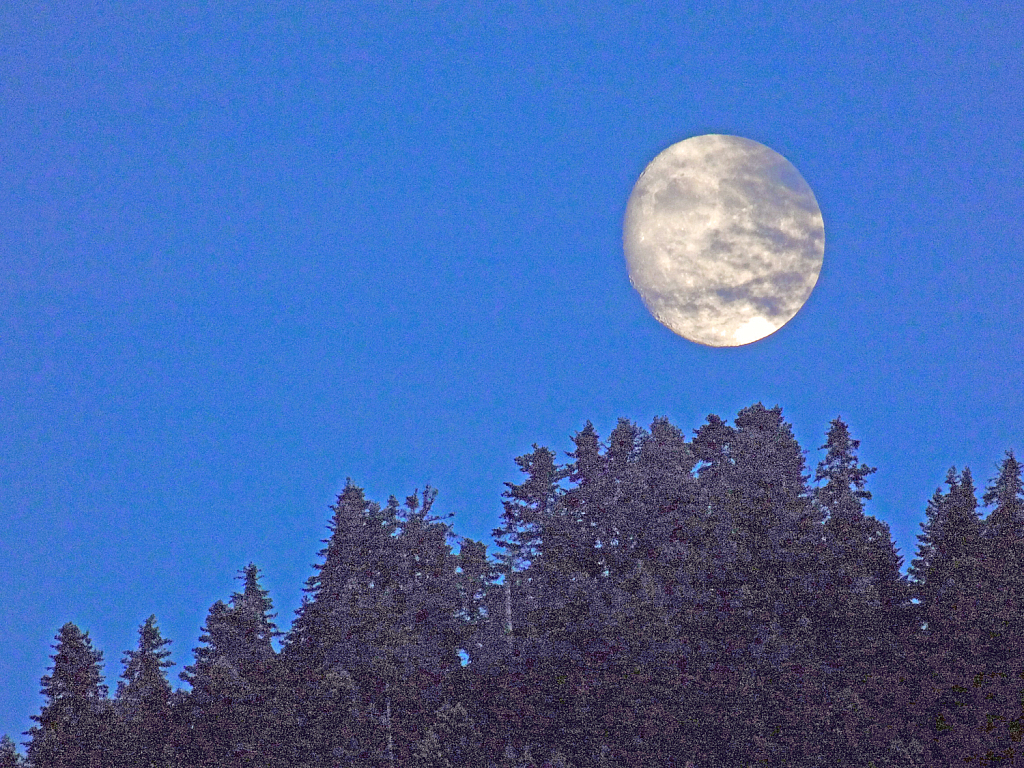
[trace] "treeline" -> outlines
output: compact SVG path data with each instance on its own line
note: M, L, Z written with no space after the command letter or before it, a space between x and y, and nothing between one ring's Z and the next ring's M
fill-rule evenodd
M863 511L869 469L843 421L833 420L813 479L781 410L758 404L740 411L733 426L711 415L691 439L661 417L647 431L622 418L604 445L588 421L564 465L544 446L516 459L522 482L508 483L493 556L481 542L456 537L447 521L433 513L434 489L380 506L349 480L333 508L329 534L289 632L279 633L255 564L242 569L243 588L210 608L193 664L179 674L192 690L170 690L166 644L152 615L141 627L112 700L101 676L102 655L72 622L59 629L51 673L41 678L45 700L25 743L31 768L86 766L327 768L336 766L437 768L651 766L703 768L860 766L877 768L1021 764L1024 697L1024 499L1020 465L1009 451L981 499L992 511L983 521L971 471L952 468L928 505L917 554L905 578L888 526ZM23 764L7 737L0 747L0 768Z

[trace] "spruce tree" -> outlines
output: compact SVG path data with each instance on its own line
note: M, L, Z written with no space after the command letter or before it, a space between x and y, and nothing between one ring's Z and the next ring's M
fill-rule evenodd
M190 724L193 737L188 751L189 759L198 765L214 765L247 756L270 765L285 758L285 737L279 726L285 707L277 700L275 680L275 654L271 642L278 635L271 612L271 601L259 583L259 571L251 562L239 573L245 584L243 592L232 593L229 605L219 600L211 607L200 640L204 645L194 649L195 662L185 668L180 677L192 686Z
M6 733L0 741L0 768L23 768L24 764L22 757L17 751L14 741Z
M139 766L158 765L170 737L170 707L171 691L165 669L175 664L167 659L171 652L163 648L172 641L161 637L155 615L151 615L139 628L139 641L137 650L127 650L121 662L126 665L116 693L115 707L126 728L131 763Z
M27 758L33 768L75 768L97 764L115 766L118 762L123 742L102 677L102 652L94 650L87 632L83 633L74 623L69 622L62 626L57 636L52 674L41 677L42 693L46 700L39 714L31 717L38 724L25 733L31 738L27 744Z
M1024 658L1024 649L1021 644L1024 633L1024 481L1021 476L1021 466L1012 451L1008 451L997 476L992 480L983 497L984 504L995 507L983 523L982 538L984 551L983 568L988 595L986 620L991 636L987 653L994 666L1006 666L1014 660Z
M553 452L534 443L532 453L517 457L515 461L521 471L528 477L520 484L505 482L507 490L502 493L503 503L502 525L491 532L503 553L498 556L503 577L505 633L509 643L516 630L517 621L530 604L531 590L528 583L519 577L519 573L538 557L542 530L548 523L555 505L561 495L559 484L567 473L555 464Z
M1021 743L1024 732L1024 483L1021 476L1021 466L1012 451L1008 451L984 494L983 503L994 508L982 524L984 598L982 606L984 631L982 657L985 666L973 682L983 694L987 709L986 717L992 739L988 749L1005 761L1024 754Z
M824 665L827 705L822 711L833 725L821 725L813 730L828 732L822 743L830 761L851 765L884 759L894 741L908 735L900 725L900 710L909 694L902 661L906 641L913 629L909 584L900 571L901 563L887 525L864 512L864 501L872 499L864 481L876 469L858 462L857 451L861 442L851 438L848 426L837 417L828 430L825 459L819 463L814 479L826 483L815 490L815 500L827 515L824 525L826 548L824 564L825 578L815 622L816 638Z
M952 764L970 759L977 760L989 750L992 740L987 724L982 690L973 683L977 676L984 673L984 647L983 606L984 599L982 529L973 481L969 468L957 475L955 467L947 473L945 494L938 490L929 504L917 557L912 563L910 572L918 599L922 628L916 655L918 688L916 713L918 737L924 746L926 759L933 764Z
M378 648L360 637L364 627L372 628L380 619L372 604L387 586L394 563L392 536L399 526L399 503L392 498L386 508L366 499L363 491L349 479L331 509L330 534L318 555L323 561L314 565L316 573L307 580L304 598L282 648L284 689L291 692L291 707L297 723L298 760L312 764L341 758L366 759L384 752L384 731L379 710L370 711L370 704L377 695L377 681L370 676L370 668Z
M480 734L474 722L460 702L452 705L450 701L446 701L437 711L433 722L417 745L411 764L417 768L486 768L486 762L482 747Z
M698 469L698 483L712 526L707 577L716 593L716 620L709 630L712 654L704 659L704 671L712 682L702 688L706 695L699 708L716 723L735 722L728 741L720 734L714 748L720 761L729 762L763 759L777 760L788 742L802 741L807 710L800 693L809 675L817 674L818 652L814 645L813 622L823 545L822 514L811 502L803 454L779 408L768 409L759 403L739 412L734 430L714 416L697 432L692 444L696 457L705 465ZM721 700L738 702L732 709L722 708Z
M550 607L544 601L552 599L541 584L539 562L550 553L550 543L557 540L562 554L571 556L572 550L564 544L568 532L562 513L560 482L567 476L565 470L557 465L553 451L534 444L532 453L515 458L518 469L527 477L520 483L504 483L502 524L492 533L501 552L498 556L498 570L502 578L500 589L490 589L485 600L490 617L498 610L501 622L502 647L488 657L487 667L475 670L471 676L476 692L473 700L484 705L477 710L482 721L484 737L490 749L496 748L492 740L507 738L512 748L519 749L522 741L532 739L539 728L545 727L544 715L537 709L540 666L550 654L539 623ZM506 734L506 723L517 718L522 726Z
M437 707L452 694L460 664L457 651L464 642L459 616L460 604L456 575L457 560L449 547L450 527L431 512L437 492L428 486L420 499L417 491L407 497L398 534L394 539L393 559L383 597L373 608L380 619L369 636L379 652L373 666L377 679L385 681L384 711L388 713L388 735L395 762L407 765L416 741L429 726Z

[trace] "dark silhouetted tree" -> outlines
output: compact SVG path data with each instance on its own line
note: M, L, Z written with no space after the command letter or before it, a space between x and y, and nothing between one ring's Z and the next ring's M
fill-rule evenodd
M969 759L977 760L988 751L991 740L986 728L983 694L974 681L979 673L984 673L983 659L984 641L983 611L984 595L982 528L972 476L967 467L958 475L954 467L947 472L948 493L937 490L929 504L916 559L912 562L910 573L917 598L922 628L915 655L918 689L915 712L919 739L924 747L926 760L931 764L952 765Z
M461 703L452 704L447 700L437 711L433 722L417 745L411 764L419 768L486 768L487 763L482 750L481 737L474 722Z
M51 675L41 677L42 691L46 700L39 715L31 716L38 724L25 733L31 737L27 745L27 757L33 768L77 768L94 765L115 766L119 764L119 753L124 744L102 676L102 652L93 649L88 633L83 633L74 623L68 622L59 630Z
M852 439L846 424L839 418L832 420L825 445L826 457L818 466L814 479L826 483L815 490L814 498L828 516L824 524L826 549L820 607L815 618L816 639L824 664L826 696L830 704L819 710L824 719L811 729L832 764L861 765L884 760L897 740L909 738L906 726L894 714L911 694L903 663L904 645L914 630L909 583L900 570L902 563L885 523L865 514L863 502L872 496L865 488L865 478L876 470L858 461L859 441Z
M165 670L174 664L166 658L171 654L165 647L172 641L162 638L154 614L139 627L139 642L136 650L127 650L121 662L126 665L116 693L115 709L125 725L128 738L127 749L131 765L159 765L170 736L170 708L171 690Z
M180 677L192 686L190 728L192 735L187 757L195 765L233 765L244 759L259 759L266 765L284 759L286 753L280 723L287 708L277 698L275 680L275 655L271 640L279 634L272 620L271 602L258 580L258 569L251 562L239 575L245 582L244 592L232 594L230 605L218 600L211 608L200 641L205 644L194 649L195 663L185 668Z
M734 430L713 415L697 432L691 446L702 465L698 470L699 502L710 514L711 534L704 578L716 593L715 620L707 630L704 674L707 678L697 710L708 720L709 748L721 763L777 762L798 749L818 748L807 740L804 724L814 705L806 697L807 678L817 673L819 653L815 646L813 623L823 555L822 513L811 501L803 453L778 407L768 409L759 403L739 412ZM721 730L732 722L728 735Z
M17 752L15 743L6 733L0 741L0 768L23 768L24 762L21 755Z
M987 734L990 738L985 754L993 763L1001 759L1005 765L1024 757L1022 738L1024 734L1024 483L1021 476L1021 466L1012 451L1008 451L995 478L990 483L983 497L984 504L994 507L982 525L984 599L982 605L982 646L979 656L982 666L973 682L984 700Z
M374 680L369 680L369 669L377 649L360 638L361 628L382 620L379 612L372 611L371 591L383 591L394 565L394 544L392 537L399 525L398 502L392 499L386 508L366 499L363 491L349 479L333 507L326 547L317 554L323 561L314 565L316 573L307 580L304 598L282 647L284 690L291 692L300 748L295 760L313 765L342 759L367 760L384 752L384 734L379 713L369 711L365 701L376 695Z

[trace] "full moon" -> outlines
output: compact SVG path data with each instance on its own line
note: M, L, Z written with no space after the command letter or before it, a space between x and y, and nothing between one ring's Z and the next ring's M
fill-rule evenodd
M653 316L670 330L691 341L713 347L743 346L772 334L794 317L809 297L820 274L824 251L824 227L821 213L811 189L793 165L776 152L753 140L729 135L702 135L678 142L657 155L639 177L628 200L623 227L623 241L630 281Z

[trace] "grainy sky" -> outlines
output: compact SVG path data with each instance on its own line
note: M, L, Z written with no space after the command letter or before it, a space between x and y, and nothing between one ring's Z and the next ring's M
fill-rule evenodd
M330 505L349 475L380 503L430 483L441 490L434 510L453 513L457 533L488 541L501 509L502 482L519 480L513 460L536 442L563 453L588 418L605 438L620 415L646 426L661 414L691 434L711 412L729 420L751 403L780 404L814 467L830 420L841 414L872 466L870 512L887 521L908 565L927 501L951 465L970 465L982 486L1009 447L1024 455L1022 276L1024 8L1019 2L806 2L793 12L774 2L716 2L713 14L676 2L404 3L100 3L6 3L0 14L0 431L0 731L24 739L58 627L76 621L104 652L111 691L144 618L155 612L178 665L188 664L209 606L241 586L233 577L250 559L258 565L287 629L326 532ZM673 142L709 132L759 140L792 161L813 189L825 221L826 253L818 285L800 313L779 332L747 347L713 349L682 340L652 319L628 281L620 234L626 199L645 165Z

